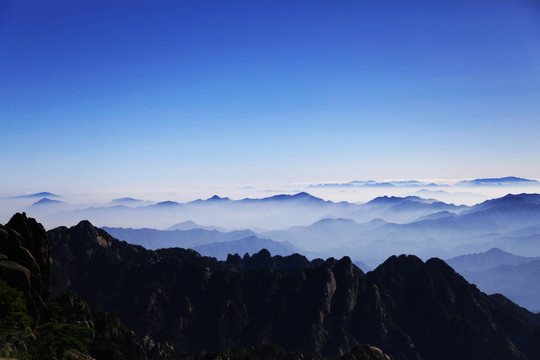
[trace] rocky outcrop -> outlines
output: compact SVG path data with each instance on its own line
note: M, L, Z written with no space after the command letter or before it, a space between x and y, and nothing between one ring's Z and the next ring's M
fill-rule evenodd
M42 311L46 306L49 296L51 262L47 234L43 226L34 219L27 217L25 213L14 215L5 226L0 225L0 278L6 281L10 285L21 291L26 295L29 312L34 319L38 320Z
M216 350L230 346L253 347L276 343L287 351L301 351L333 356L344 355L359 344L369 343L398 359L535 359L540 357L540 328L535 316L500 296L487 296L468 283L441 260L434 259L424 262L413 256L392 257L373 271L365 274L350 262L350 258L307 261L303 256L272 257L264 250L252 256L231 255L224 261L203 257L191 250L173 249L151 251L116 240L87 222L82 222L75 227L54 229L48 232L53 260L52 288L54 292L72 290L92 307L108 311L117 316L140 337L150 336L158 341L171 343L177 350Z
M92 310L86 303L70 292L49 300L50 287L51 261L46 231L40 223L23 213L14 215L5 226L0 225L0 280L2 280L2 296L10 295L13 299L24 303L10 309L2 308L2 316L0 320L0 352L13 355L17 358L33 359L56 358L111 360L130 359L138 360L155 359L171 359L171 350L163 344L155 343L150 347L145 344L154 341L149 338L144 342L137 338L133 332L120 323L119 319L105 312ZM89 355L86 349L73 344L82 344L89 341ZM102 246L106 246L106 240L100 240ZM73 325L81 325L81 327L69 327ZM6 297L4 301L11 300Z
M497 307L492 298L482 293L474 286L468 283L442 260L431 259L425 263L416 257L403 255L390 257L385 263L366 275L365 281L367 289L371 289L375 296L370 302L375 308L366 307L362 315L368 318L375 312L381 315L380 327L372 329L378 333L378 338L368 337L375 344L397 357L425 359L455 359L478 358L503 359L535 358L540 348L528 353L527 349L515 346L520 340L514 334L507 321L492 310ZM512 318L519 318L519 308L513 303ZM540 339L540 328L532 326L533 337ZM362 321L361 317L357 322L377 325L376 321Z

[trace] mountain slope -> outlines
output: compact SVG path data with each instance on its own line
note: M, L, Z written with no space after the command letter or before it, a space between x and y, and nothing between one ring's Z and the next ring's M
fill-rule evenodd
M463 275L470 281L478 286L483 291L487 293L502 293L510 299L529 309L536 311L540 311L540 272L540 260L535 260L513 265L502 265L482 271L476 272L463 272Z

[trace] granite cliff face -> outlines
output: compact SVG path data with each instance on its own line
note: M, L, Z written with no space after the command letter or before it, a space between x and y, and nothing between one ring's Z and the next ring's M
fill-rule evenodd
M195 350L200 349L213 350L233 346L247 347L276 344L289 351L301 351L333 356L348 353L356 344L371 343L396 359L535 359L540 357L540 328L535 315L517 306L501 296L487 296L468 283L441 260L434 259L424 262L413 256L392 257L373 271L365 274L350 262L349 258L307 261L303 256L273 257L264 250L252 256L229 256L225 262L202 256L193 251L180 249L167 249L151 251L116 240L85 221L72 228L61 227L48 232L52 256L52 294L71 290L93 307L115 314L140 337L150 336L159 341L171 343L176 349Z
M0 277L1 282L0 300L4 304L9 304L9 295L12 301L20 298L23 303L18 305L17 310L0 308L0 352L14 358L35 359L63 358L78 359L126 359L141 360L162 358L158 343L154 351L135 336L134 332L123 326L117 318L105 312L92 310L87 304L72 293L50 298L51 260L46 230L35 219L29 218L23 213L18 213L4 226L0 225Z
M7 283L25 294L30 314L34 319L39 320L41 313L46 306L49 296L51 262L47 234L43 226L34 219L27 217L25 213L14 215L5 226L0 225L0 279L4 279Z

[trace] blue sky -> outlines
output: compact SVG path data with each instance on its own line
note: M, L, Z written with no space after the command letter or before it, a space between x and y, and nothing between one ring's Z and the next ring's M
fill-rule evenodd
M251 184L259 182L285 182L420 178L464 178L514 175L540 179L540 5L534 1L40 1L0 1L0 162L5 170L0 177L1 193L50 190L105 191L112 189L178 189L187 184Z

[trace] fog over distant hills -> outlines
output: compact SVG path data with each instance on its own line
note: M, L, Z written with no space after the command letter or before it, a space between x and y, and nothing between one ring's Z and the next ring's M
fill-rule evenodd
M311 184L310 187L393 187L450 187L454 185L463 186L499 186L522 185L536 185L540 183L536 180L523 178L512 176L496 178L483 178L477 179L456 181L452 182L448 181L442 182L436 180L432 181L418 180L399 180L377 181L373 180L363 181L354 181L338 183L329 183Z
M506 194L470 205L456 204L418 195L382 195L362 203L349 201L330 201L302 191L297 193L235 199L229 197L214 195L207 198L187 201L164 200L154 201L129 196L92 204L73 204L68 197L53 196L36 199L36 195L42 196L50 192L0 198L0 205L24 204L20 209L44 222L47 228L88 220L104 229L117 238L152 249L172 247L180 247L196 249L205 255L225 258L227 253L252 254L266 247L276 256L299 252L310 259L347 256L368 268L374 268L391 255L404 253L416 255L425 260L434 257L448 259L475 253L484 253L495 247L514 259L540 257L540 195L535 193ZM417 194L478 194L477 189L491 188L499 191L520 184L522 190L533 189L537 181L513 177L504 178L465 180L449 183L427 182L431 186L422 187L420 181L398 181L386 188L414 189ZM456 263L457 268L472 279L478 280L480 286L489 286L477 279L481 272L486 280L497 265L518 266L517 261L498 262L493 267L477 268L466 268ZM361 188L358 182L354 182L353 188ZM533 307L537 303L526 300ZM320 187L311 187L315 192Z
M510 177L460 180L375 180L363 181L307 183L281 183L223 187L211 194L208 189L184 188L181 193L119 193L114 196L103 194L78 194L72 193L57 195L47 191L27 194L0 194L0 219L7 221L15 211L25 211L42 219L46 227L50 228L68 223L75 224L86 216L93 217L94 222L103 226L146 227L165 229L176 223L187 221L195 221L210 226L216 226L231 229L250 227L256 227L268 230L285 228L297 225L307 225L327 217L340 217L339 212L313 216L295 216L293 221L287 221L292 217L268 214L266 221L253 225L248 213L244 222L235 218L230 218L210 209L209 204L220 206L237 203L243 199L247 202L258 203L285 200L295 194L305 194L339 204L359 204L366 203L378 197L391 197L404 198L415 196L425 199L433 199L448 204L471 206L490 199L498 198L510 193L540 193L540 184L537 180L508 176ZM169 219L166 214L161 214L157 217L134 216L130 209L154 205L158 208L186 205L190 207L190 215L172 214ZM60 195L66 206L62 208L67 213L57 214L58 209L28 209L32 204L44 198L59 200ZM408 222L412 219L389 219L394 222ZM364 222L370 219L356 217L355 221ZM200 215L196 212L197 205L204 209ZM101 211L103 207L112 207L107 211ZM300 198L293 198L293 202L299 203ZM268 196L269 192L275 196Z
M0 165L0 275L23 293L13 293L0 282L0 358L94 360L277 360L371 360L540 359L540 316L524 309L540 311L540 166L540 77L540 0L516 1L338 1L5 1L0 2ZM88 329L88 336L76 338L67 323ZM23 297L34 323L24 318ZM14 329L27 339L9 340ZM9 312L21 321L9 325Z

